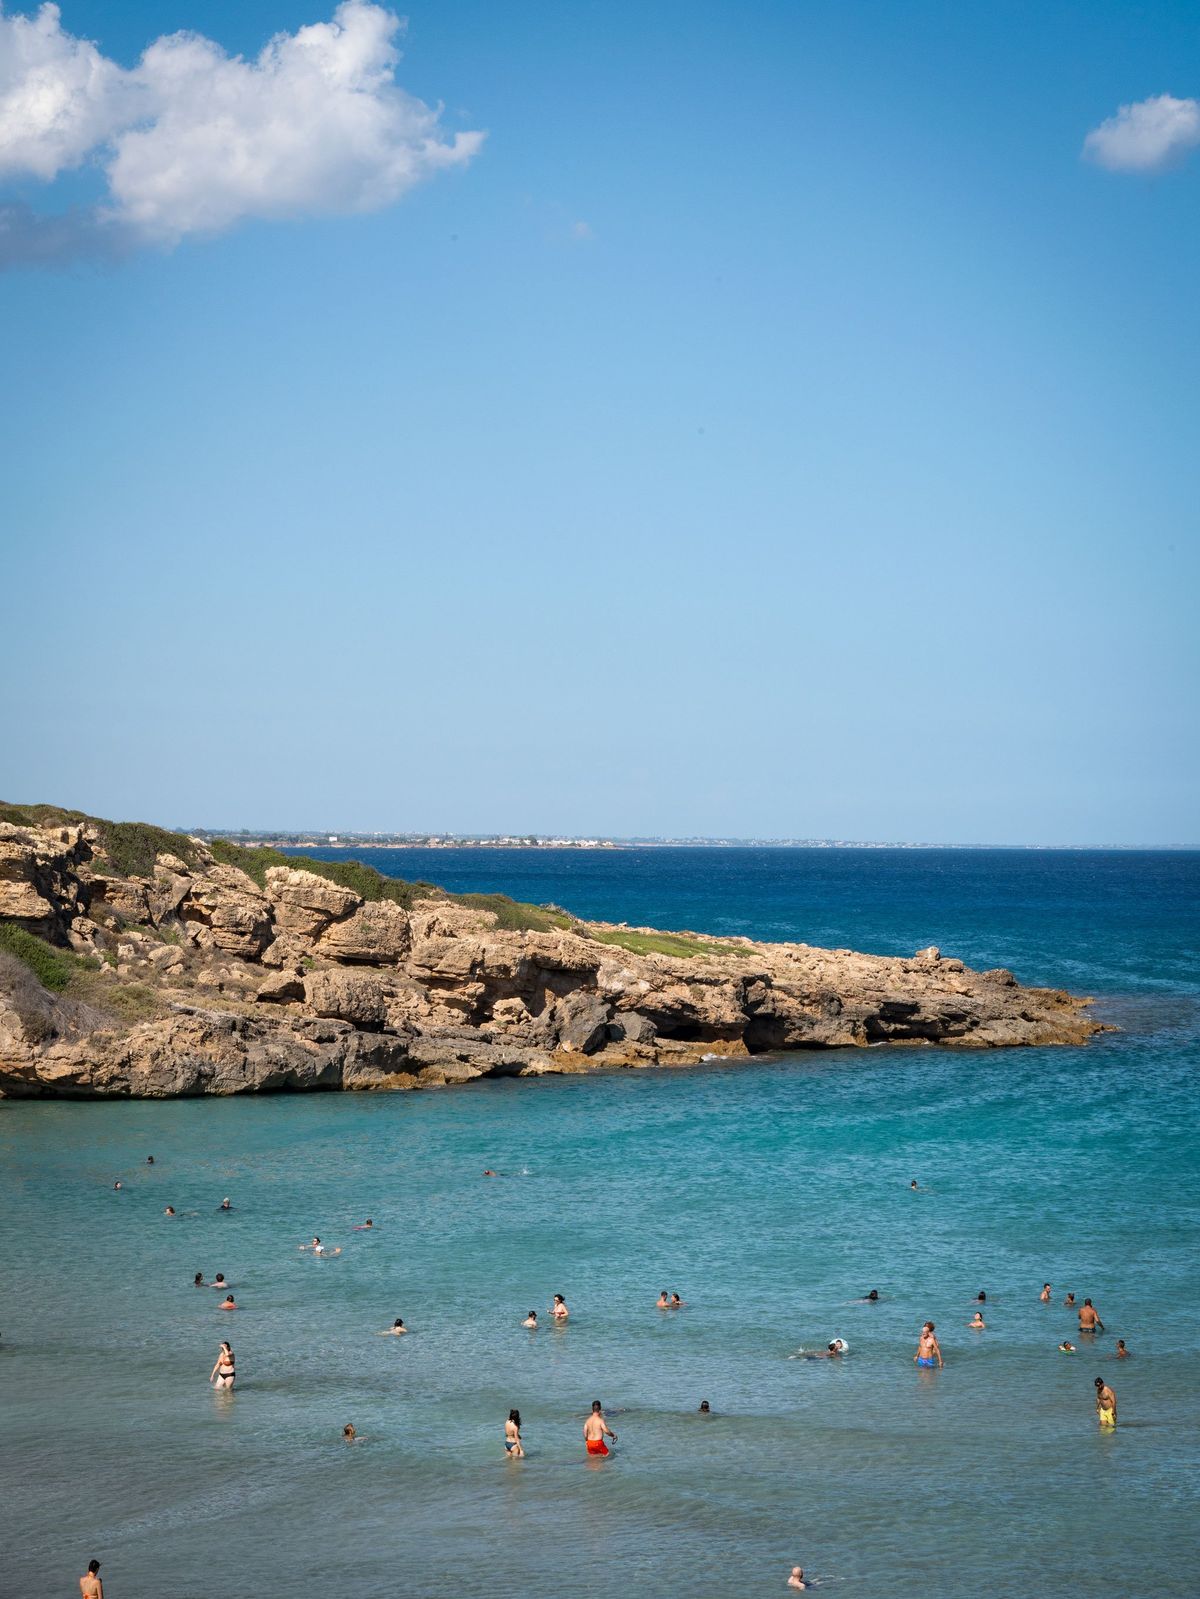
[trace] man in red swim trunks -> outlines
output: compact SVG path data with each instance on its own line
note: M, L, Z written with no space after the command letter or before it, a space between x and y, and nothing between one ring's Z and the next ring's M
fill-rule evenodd
M608 1426L602 1411L601 1402L597 1400L592 1403L592 1412L585 1422L583 1432L586 1448L588 1455L606 1456L610 1453L604 1441L606 1436L617 1442L617 1436Z

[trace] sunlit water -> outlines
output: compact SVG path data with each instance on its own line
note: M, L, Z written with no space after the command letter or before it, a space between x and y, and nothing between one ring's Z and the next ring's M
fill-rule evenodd
M383 854L387 869L568 904L585 914L907 952L932 941L970 961L1091 990L1125 1030L1083 1049L964 1054L884 1049L377 1097L324 1095L212 1102L0 1105L1 1420L0 1595L13 1599L69 1594L90 1555L101 1559L110 1599L238 1599L297 1590L322 1596L463 1595L484 1591L775 1594L797 1560L832 1594L1056 1594L1082 1584L1125 1596L1195 1593L1200 1173L1195 1138L1200 857L668 851L597 856L463 852ZM1072 1358L1056 1352L1076 1324L1060 1303L1067 1289L1093 1297L1110 1331ZM621 1442L608 1462L584 1460L581 1423L592 1397L603 1399ZM938 1375L913 1369L914 1337L924 1317L937 1321L948 1363ZM1096 1427L1091 1380L1100 1373L1118 1390L1121 1423L1111 1436ZM240 1380L231 1398L206 1385L221 1336L234 1343ZM518 1322L561 1290L572 1309L568 1326L525 1332ZM501 1423L512 1405L522 1410L528 1459L505 1459ZM242 1308L230 1315L191 1278L225 1272ZM851 1345L842 1364L790 1358L838 1333ZM295 1247L316 1232L344 1254L318 1261ZM966 1330L978 1289L988 1292L985 1334ZM681 1292L684 1311L654 1310L660 1288ZM414 1330L404 1340L375 1336L400 1314ZM340 1442L350 1420L366 1442ZM1120 1335L1134 1359L1112 1359Z

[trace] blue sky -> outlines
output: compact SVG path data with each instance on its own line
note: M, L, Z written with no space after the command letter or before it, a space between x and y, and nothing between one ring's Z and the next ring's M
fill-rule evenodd
M1200 88L1200 23L1188 4L477 4L440 2L411 9L395 81L441 114L441 136L485 132L481 147L360 215L331 215L328 193L306 213L144 241L111 259L13 268L2 275L5 637L0 794L177 824L1200 845L1197 584L1200 148L1127 171L1080 158L1085 137L1125 106L1170 95L1185 123ZM127 70L159 35L194 27L233 55L332 15L332 3L66 3L60 26ZM20 171L0 181L0 197L40 216L107 204L99 155L48 181Z

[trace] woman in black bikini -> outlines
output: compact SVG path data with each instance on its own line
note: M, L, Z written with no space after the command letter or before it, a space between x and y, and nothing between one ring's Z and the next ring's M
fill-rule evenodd
M217 1359L210 1377L210 1382L214 1382L216 1389L232 1389L235 1381L235 1361L234 1354L229 1343L222 1341Z

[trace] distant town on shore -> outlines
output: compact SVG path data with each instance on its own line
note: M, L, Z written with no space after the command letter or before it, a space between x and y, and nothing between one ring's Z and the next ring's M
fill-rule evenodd
M923 850L936 849L1141 849L1140 845L1007 844L856 840L851 839L684 836L579 837L532 834L474 834L399 832L326 831L322 829L266 831L190 827L178 830L206 842L221 839L249 847L264 846L287 849L453 849L476 848L498 849L615 850L639 848L731 848Z

